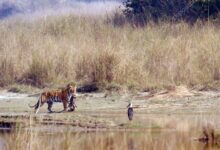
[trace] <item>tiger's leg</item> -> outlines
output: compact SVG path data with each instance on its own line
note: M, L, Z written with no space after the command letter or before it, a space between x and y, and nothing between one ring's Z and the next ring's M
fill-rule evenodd
M75 101L75 97L73 96L71 96L70 101L68 106L69 108L68 112L69 111L74 111L77 106L76 107Z
M63 109L64 112L67 111L67 106L68 102L67 101L63 101L63 103L64 111Z
M55 111L52 111L53 100L52 102L51 98L47 103L48 105L48 109L49 113L53 113Z

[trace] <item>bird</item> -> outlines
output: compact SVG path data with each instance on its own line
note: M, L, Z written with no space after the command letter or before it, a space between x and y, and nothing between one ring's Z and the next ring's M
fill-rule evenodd
M128 109L127 113L128 115L128 119L131 121L133 118L133 107L131 101L127 107Z

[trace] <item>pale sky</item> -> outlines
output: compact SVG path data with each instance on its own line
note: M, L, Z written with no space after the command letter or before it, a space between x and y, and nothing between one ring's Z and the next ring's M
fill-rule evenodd
M94 0L87 1L73 0L0 0L0 18L4 18L11 17L18 15L35 16L59 15L71 14L84 15L101 15L110 13L121 6L122 4L120 0L116 1L112 0L98 0L100 1Z

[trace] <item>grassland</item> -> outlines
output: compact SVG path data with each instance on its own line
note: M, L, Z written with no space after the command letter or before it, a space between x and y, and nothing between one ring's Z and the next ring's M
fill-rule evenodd
M166 88L181 84L193 87L197 86L218 88L220 76L220 65L219 61L220 55L220 31L218 25L203 23L199 22L192 26L183 22L177 23L168 23L150 24L142 28L136 28L126 24L122 26L114 26L109 20L104 17L98 19L94 17L79 17L71 16L54 17L50 17L33 21L21 20L0 21L0 85L3 86L14 84L29 84L40 87L45 86L52 86L56 84L62 84L71 81L75 81L80 84L91 83L97 83L103 86L120 86L145 90L157 88Z

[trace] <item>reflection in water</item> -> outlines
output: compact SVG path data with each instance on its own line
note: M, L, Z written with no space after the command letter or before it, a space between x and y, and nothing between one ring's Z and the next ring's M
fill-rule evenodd
M210 124L207 124L209 125L203 127L203 133L202 137L198 139L198 141L203 143L204 144L204 148L202 149L207 150L213 148L219 149L220 147L220 134L217 133L214 127Z
M95 128L90 124L78 127L73 125L67 126L68 125L48 124L33 124L33 126L21 125L20 129L18 125L11 125L6 122L2 123L2 128L7 128L14 127L12 131L7 133L0 133L1 141L6 141L1 143L1 148L4 143L6 149L14 149L23 150L30 149L30 147L37 147L34 149L64 149L62 148L69 149L92 150L115 149L132 150L141 149L170 150L187 149L200 150L204 149L205 150L212 148L220 148L218 143L220 143L220 136L217 134L219 121L217 116L198 117L194 116L178 115L179 116L172 115L168 117L165 115L149 115L142 114L136 115L132 122L127 120L125 113L122 115L117 115L115 122L123 123L116 127L108 128ZM212 122L213 126L204 128L207 122ZM108 117L111 115L112 120L112 114L107 114L103 117ZM205 139L203 143L200 139Z
M0 134L0 150L4 150L5 149L4 144L5 146L5 141L1 136Z
M207 146L206 144L193 140L192 141L192 136L194 133L194 131L189 132L167 131L163 131L155 133L151 131L137 132L129 131L131 132L125 132L120 131L116 132L106 132L108 131L102 132L77 132L71 133L67 132L63 133L49 133L35 132L31 133L30 131L19 131L15 132L0 134L0 149L4 149L4 141L5 143L6 149L27 149L31 147L35 147L37 149L63 149L65 146L65 149L80 149L84 150L91 149L99 150L100 149L124 149L133 150L145 148L146 149L153 149L164 150L168 149L172 150L181 149L193 149L198 150L210 148L210 145Z
M220 149L220 145L216 144L204 143L203 146L203 150L217 149Z
M128 141L128 150L134 150L134 140L131 138L129 138Z

